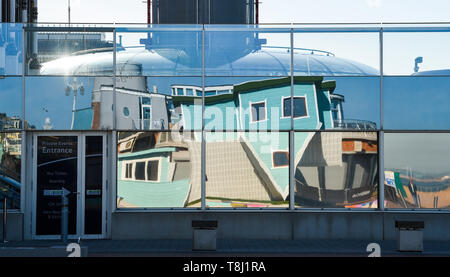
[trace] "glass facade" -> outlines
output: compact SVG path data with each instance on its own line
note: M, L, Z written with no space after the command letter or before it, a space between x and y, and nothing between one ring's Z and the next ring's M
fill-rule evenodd
M118 209L186 208L199 209L249 209L362 208L445 209L447 168L438 151L450 143L448 113L450 75L444 43L429 44L422 41L448 41L450 26L403 27L396 25L340 26L262 25L176 25L81 27L49 27L2 23L0 31L0 95L1 175L4 194L11 195L13 207L20 208L20 162L24 157L21 150L22 133L57 131L69 134L73 131L99 131L116 136L116 197ZM90 210L89 221L95 221L100 205L95 186L105 181L90 173L85 177L93 182L85 190L93 193L85 204ZM88 152L95 157L103 152L93 136ZM97 233L99 226L86 226L85 233ZM100 168L100 161L93 158L84 162Z
M0 198L1 200L0 209L3 209L4 203L3 199L7 198L7 209L20 209L21 205L21 171L22 149L22 138L21 133L15 132L0 132Z

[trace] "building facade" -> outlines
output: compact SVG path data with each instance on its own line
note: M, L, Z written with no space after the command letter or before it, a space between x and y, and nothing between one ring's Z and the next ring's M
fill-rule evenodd
M404 67L397 44L419 41L422 34L449 35L450 26L404 26L358 25L322 27L303 25L274 26L257 24L257 4L252 1L233 1L241 10L233 19L220 18L218 1L185 1L185 19L168 13L168 1L153 1L153 22L161 24L88 27L61 26L55 27L29 23L0 23L0 198L7 200L9 240L53 239L59 237L61 230L61 194L69 190L69 235L74 238L99 239L192 238L191 221L195 219L218 220L218 238L293 239L396 239L395 220L425 220L425 239L447 240L450 164L448 105L450 76L446 67L421 72L408 56ZM345 58L331 53L329 49L347 49ZM427 53L428 45L419 44L419 53ZM318 40L322 49L308 47ZM36 43L51 34L53 39ZM56 45L66 45L64 52Z

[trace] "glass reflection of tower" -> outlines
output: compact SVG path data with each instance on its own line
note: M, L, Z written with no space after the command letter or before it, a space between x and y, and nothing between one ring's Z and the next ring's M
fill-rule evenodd
M188 25L211 24L235 24L248 25L248 30L232 32L206 32L203 39L201 31L194 35L190 32L149 32L147 39L142 39L141 43L145 45L147 50L154 50L171 61L182 64L191 68L201 68L202 52L201 42L204 38L205 54L209 66L218 66L231 63L247 55L253 51L260 50L267 40L259 39L254 24L258 24L258 1L250 0L152 0L151 4L151 18L149 22L156 24L179 24ZM174 44L184 55L175 55L166 49L173 48Z

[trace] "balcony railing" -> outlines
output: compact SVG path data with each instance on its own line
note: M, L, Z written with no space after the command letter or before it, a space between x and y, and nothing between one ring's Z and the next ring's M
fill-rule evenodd
M348 119L344 119L346 120L334 120L334 127L337 129L347 129L366 130L376 130L377 128L376 123L370 121L362 120Z

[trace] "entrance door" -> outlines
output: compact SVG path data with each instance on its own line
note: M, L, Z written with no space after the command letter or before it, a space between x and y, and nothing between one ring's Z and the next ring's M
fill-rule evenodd
M62 200L61 195L64 190L68 190L68 230L69 238L103 238L105 234L105 214L106 154L106 135L97 133L36 133L33 138L33 174L33 188L35 209L33 213L33 238L38 239L59 239L61 232L61 210Z

